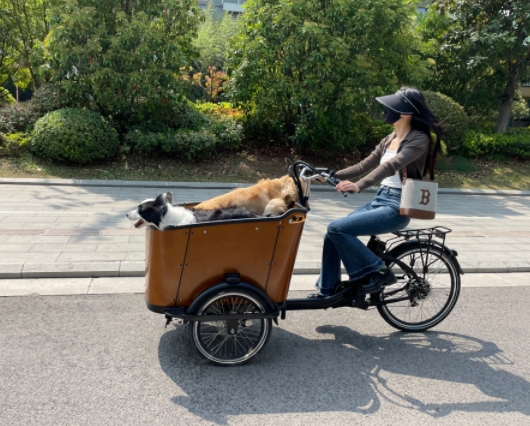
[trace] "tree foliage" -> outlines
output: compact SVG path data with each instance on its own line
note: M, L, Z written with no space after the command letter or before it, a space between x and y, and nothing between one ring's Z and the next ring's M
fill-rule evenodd
M210 2L207 8L204 12L204 20L199 26L197 36L193 43L199 54L193 61L193 67L196 72L207 73L210 66L220 70L224 70L228 59L230 48L230 43L237 34L240 28L240 18L229 13L224 13L220 18L216 17L212 2Z
M495 115L498 111L499 102L498 95L503 90L506 77L505 71L500 63L482 60L476 60L477 52L473 45L463 41L456 46L447 46L445 38L452 25L450 18L433 7L424 16L419 19L416 30L423 40L423 57L426 61L430 72L422 87L433 91L442 93L450 97L460 104L470 116L477 120Z
M423 93L429 107L440 121L443 131L444 136L443 140L449 153L455 153L460 150L469 126L469 120L462 106L449 97L437 92L425 91Z
M461 68L465 72L469 70L480 70L479 75L489 68L494 75L500 69L504 73L503 90L492 94L500 100L498 109L497 130L500 134L505 132L509 120L511 104L519 83L530 78L530 71L527 64L530 59L530 2L526 0L440 0L436 5L438 12L444 15L448 21L448 27L441 37L441 49L458 60L459 64L466 64Z
M5 83L9 77L19 86L24 88L30 85L34 88L38 88L47 78L47 69L44 51L44 42L49 32L49 23L45 12L50 5L50 0L0 0L0 84Z
M236 41L232 67L231 94L233 99L265 120L269 120L301 148L325 148L330 150L352 146L363 141L360 129L375 96L394 91L403 82L414 84L420 80L424 71L415 52L417 41L411 31L413 8L400 0L325 0L314 2L299 0L252 0L247 3L241 32Z
M200 13L196 1L190 0L103 0L68 0L52 10L50 18L53 25L49 43L53 79L59 83L69 97L77 99L82 103L94 103L103 116L112 118L123 132L131 123L157 115L164 105L182 102L186 89L181 70L189 65L194 53L192 43L200 18Z

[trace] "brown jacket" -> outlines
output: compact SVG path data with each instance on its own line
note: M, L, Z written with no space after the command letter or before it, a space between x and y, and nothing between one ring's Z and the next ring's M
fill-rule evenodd
M361 192L371 186L394 174L399 171L401 181L403 177L402 169L407 166L407 177L415 179L422 179L426 165L426 161L429 150L429 139L426 134L413 128L401 142L398 148L396 156L381 165L380 161L386 150L395 136L395 131L383 139L366 159L352 166L337 172L336 176L342 180L356 178L363 175L368 174L356 182Z

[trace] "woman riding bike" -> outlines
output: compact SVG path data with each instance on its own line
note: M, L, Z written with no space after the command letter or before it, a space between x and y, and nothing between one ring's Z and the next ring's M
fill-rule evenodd
M349 276L349 281L359 284L360 292L366 294L377 293L383 286L395 283L396 279L391 269L387 267L383 261L360 241L358 237L393 232L405 228L411 220L400 215L400 203L402 188L403 170L406 166L408 178L421 179L426 174L428 162L430 171L434 169L435 158L440 148L442 133L439 121L427 106L424 96L419 90L409 87L403 87L394 94L376 98L385 108L384 112L385 122L394 125L395 129L391 134L384 138L370 155L359 163L335 173L335 177L342 180L335 188L340 192L360 192L377 183L382 182L375 197L371 202L348 215L329 224L324 240L321 271L316 286L318 293L309 295L310 298L332 296L341 280L341 260ZM436 144L432 140L431 131L436 135ZM366 175L355 182L347 180L360 177Z

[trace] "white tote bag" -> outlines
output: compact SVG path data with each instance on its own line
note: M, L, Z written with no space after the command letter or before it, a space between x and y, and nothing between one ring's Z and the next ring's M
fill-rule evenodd
M407 178L406 167L403 171L403 183L400 207L400 215L406 217L413 219L418 219L431 220L435 218L436 212L437 199L438 183L433 181L413 179Z

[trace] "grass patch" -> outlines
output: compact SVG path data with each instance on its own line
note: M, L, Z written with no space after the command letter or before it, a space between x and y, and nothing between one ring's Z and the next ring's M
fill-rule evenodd
M283 158L288 157L294 160L299 158L295 153L283 147L274 150L269 147L266 151L251 150L229 155L219 156L214 159L197 163L182 162L170 159L152 159L133 156L114 161L83 166L71 166L58 164L36 159L29 155L21 158L0 158L0 178L55 178L148 181L217 182L252 183L264 178L276 178L286 174L287 169ZM488 189L530 190L530 162L515 161L497 162L482 160L469 160L452 157L450 161L445 159L439 160L436 175L440 187ZM304 155L304 160L316 166L325 166L339 170L355 163L361 159L354 156L326 158L319 156L309 157Z
M440 171L435 175L440 187L472 189L521 190L530 190L530 162L517 161L495 162L483 160L470 160L477 170L472 172L450 171Z

